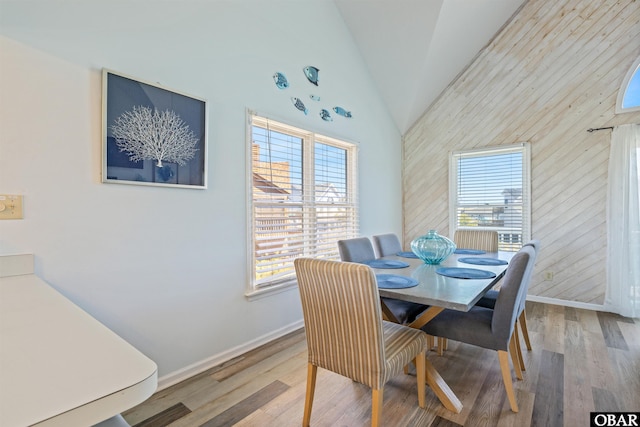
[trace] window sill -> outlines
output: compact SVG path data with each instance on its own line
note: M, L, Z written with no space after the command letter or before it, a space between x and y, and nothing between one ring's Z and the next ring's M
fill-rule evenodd
M291 281L263 288L252 289L245 292L245 296L249 301L253 301L264 298L269 296L287 291L294 289L297 289L297 281Z

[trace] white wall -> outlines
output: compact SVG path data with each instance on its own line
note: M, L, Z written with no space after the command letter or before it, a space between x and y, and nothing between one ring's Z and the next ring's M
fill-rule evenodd
M246 263L245 121L247 108L300 127L360 143L360 189L361 233L401 232L401 140L333 3L324 0L203 2L96 1L82 2L40 0L25 2L1 0L0 25L0 193L24 194L25 219L0 222L0 254L34 252L38 275L157 362L165 385L185 372L222 359L301 324L298 290L291 290L254 301L245 299ZM208 190L176 189L100 183L101 147L101 71L104 67L209 100ZM293 107L288 97L318 93L326 102L352 109L354 118L326 123L315 116L304 116ZM301 68L313 64L320 69L320 87L316 90L303 77ZM289 93L277 90L271 76L276 70L285 72L293 84Z

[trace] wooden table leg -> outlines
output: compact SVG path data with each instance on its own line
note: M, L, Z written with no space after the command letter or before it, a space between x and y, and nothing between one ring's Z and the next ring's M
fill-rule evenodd
M426 363L426 382L436 395L446 409L456 413L460 413L463 406L460 401L433 366L427 358Z
M436 395L443 405L444 407L453 412L460 413L462 409L462 404L460 401L427 358L426 363L426 382ZM444 310L444 308L440 307L431 306L408 326L415 328L420 328L431 320Z

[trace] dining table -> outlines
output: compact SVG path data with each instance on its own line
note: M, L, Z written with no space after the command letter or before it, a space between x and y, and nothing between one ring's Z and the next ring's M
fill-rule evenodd
M393 321L395 318L384 302L384 298L390 298L422 304L429 307L407 326L419 329L446 309L469 311L487 291L495 287L507 271L508 263L516 252L489 252L459 249L436 266L427 264L410 252L401 252L397 255L385 256L370 264L378 279L382 310L385 318ZM462 410L462 403L427 358L426 381L446 409L458 413ZM389 282L390 286L382 285Z

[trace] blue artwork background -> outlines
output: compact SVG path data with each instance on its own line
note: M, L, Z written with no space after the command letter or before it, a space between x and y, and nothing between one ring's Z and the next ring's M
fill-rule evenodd
M177 185L206 187L206 102L204 101L110 72L105 71L106 75L105 83L106 107L105 117L106 127L104 131L105 144L104 153L106 157L103 181L115 182L119 181L168 185ZM116 141L111 132L111 127L117 118L125 112L132 110L134 106L142 106L161 111L168 110L175 111L198 139L197 150L194 157L183 166L174 163L170 164L175 171L169 180L157 179L163 174L158 174L155 160L145 160L137 162L130 161L126 152L121 152L117 146Z

